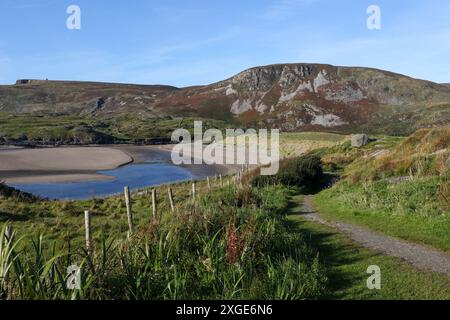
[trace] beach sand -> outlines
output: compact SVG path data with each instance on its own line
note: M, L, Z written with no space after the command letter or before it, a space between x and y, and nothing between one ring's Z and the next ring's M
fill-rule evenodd
M0 179L9 184L16 183L34 183L57 182L71 182L101 180L108 180L113 178L96 173L96 171L113 169L132 162L133 158L125 152L116 149L105 147L60 147L56 148L48 148L0 150Z
M149 146L119 145L109 145L107 146L42 148L30 149L14 149L8 148L0 149L0 180L8 184L53 183L91 181L112 180L113 177L100 174L97 171L114 169L123 165L131 163L153 162L161 162L170 163L173 145ZM182 165L196 177L212 176L216 174L226 174L237 171L238 166L210 165Z

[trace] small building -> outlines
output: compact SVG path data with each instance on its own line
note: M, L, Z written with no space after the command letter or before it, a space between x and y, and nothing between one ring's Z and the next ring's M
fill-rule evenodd
M30 84L43 82L45 80L29 79L20 79L16 81L16 85L25 85Z

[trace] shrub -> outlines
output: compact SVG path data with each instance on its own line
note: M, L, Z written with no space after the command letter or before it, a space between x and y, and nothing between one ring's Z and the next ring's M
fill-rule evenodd
M313 155L308 155L297 158L285 159L280 162L280 168L278 174L271 176L258 176L251 182L255 186L261 186L281 184L283 185L299 187L306 191L317 187L320 185L323 173L322 163L320 157Z

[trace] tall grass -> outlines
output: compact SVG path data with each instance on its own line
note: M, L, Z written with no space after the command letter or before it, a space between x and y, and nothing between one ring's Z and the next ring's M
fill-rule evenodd
M0 259L0 293L3 299L267 299L298 299L322 297L326 290L326 276L315 252L301 235L290 233L284 214L287 207L287 190L279 185L261 188L223 188L203 195L196 204L186 200L178 206L176 214L163 213L159 222L141 226L131 239L115 234L110 237L103 236L100 241L96 241L93 254L89 254L81 246L45 245L42 235L35 238L5 238L5 225L1 232ZM81 287L76 290L69 290L66 283L68 279L67 269L72 265L78 265L81 269Z

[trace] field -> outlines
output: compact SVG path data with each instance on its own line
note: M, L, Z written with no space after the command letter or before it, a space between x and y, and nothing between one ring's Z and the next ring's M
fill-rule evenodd
M342 143L348 139L347 137L343 135L330 133L312 132L304 132L300 133L282 133L280 137L280 156L283 158L295 157L309 152L316 149L332 147L338 144Z
M0 143L15 143L55 145L68 144L100 144L123 143L157 143L170 141L172 132L179 128L184 128L192 132L194 119L190 118L150 118L132 114L101 120L90 117L55 115L15 114L0 113ZM216 120L202 119L205 130L211 127L222 129L227 127L225 122Z

